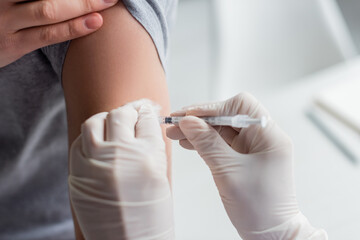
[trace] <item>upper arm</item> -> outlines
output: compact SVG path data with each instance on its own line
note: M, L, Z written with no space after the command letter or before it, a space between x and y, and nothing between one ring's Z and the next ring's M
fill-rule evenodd
M69 131L69 139L71 143L80 132L80 126L82 122L92 115L99 112L107 111L120 106L130 101L142 98L149 98L163 106L165 112L168 110L168 96L165 75L154 44L151 38L144 28L134 19L121 2L112 8L105 11L102 14L104 18L104 25L99 31L89 36L72 41L70 45L64 65L63 72L63 85L67 108Z
M63 75L62 79L66 104L68 122L69 144L80 134L81 124L88 118L97 113L111 110L131 101L143 98L149 98L162 106L162 114L169 114L169 103L167 86L164 71L155 46L150 36L138 21L133 18L121 2L119 4L102 12L104 23L103 27L95 33L79 39L73 40L70 44L63 68ZM168 144L168 159L170 153Z

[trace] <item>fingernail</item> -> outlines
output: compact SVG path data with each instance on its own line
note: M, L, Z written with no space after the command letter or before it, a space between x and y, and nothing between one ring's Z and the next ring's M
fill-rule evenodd
M102 24L102 20L99 16L95 15L94 15L87 17L85 20L85 25L87 28L92 30L100 28Z

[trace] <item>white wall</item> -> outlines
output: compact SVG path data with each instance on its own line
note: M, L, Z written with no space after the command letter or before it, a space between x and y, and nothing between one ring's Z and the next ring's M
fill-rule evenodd
M337 63L355 55L355 50L339 10L333 0L273 0L269 1L255 0L250 1L240 0L214 0L214 7L217 11L219 43L218 52L218 62L219 66L217 78L218 85L214 85L214 95L224 99L240 91L262 92L281 85Z
M171 47L171 57L169 65L169 72L168 79L172 108L175 110L183 106L199 102L205 102L210 100L210 85L212 77L212 71L213 39L210 38L212 34L210 1L206 0L190 0L188 1L180 1L178 19L172 36ZM175 206L175 227L177 239L186 240L200 240L239 239L238 235L227 216L225 212L210 173L203 161L194 151L187 151L180 148L177 142L173 143L173 186Z
M346 30L338 28L343 24L336 10L329 0L218 0L187 0L180 3L177 23L172 36L170 66L168 78L171 102L173 111L185 105L228 97L238 92L246 90L252 92L260 99L265 95L271 95L274 88L280 88L293 83L298 79L320 69L328 67L354 54L353 47ZM240 239L227 217L223 208L209 170L200 157L194 152L181 149L177 143L173 143L173 165L176 231L178 239L185 240L205 239L209 240L228 239ZM309 208L307 214L313 219L324 220L320 217L316 218L316 211ZM273 104L265 102L279 111L283 111L280 104L290 104L286 102ZM305 173L310 169L308 165L300 165L299 171ZM299 149L307 148L294 135ZM352 233L347 229L338 229L339 233ZM309 194L305 185L301 185L303 192ZM327 20L329 16L334 16L330 25ZM303 200L309 195L303 195ZM309 151L303 153L310 155Z

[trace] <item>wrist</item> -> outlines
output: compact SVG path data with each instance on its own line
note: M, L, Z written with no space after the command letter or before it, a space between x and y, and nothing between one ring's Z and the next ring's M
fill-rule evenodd
M284 223L268 229L261 231L243 232L239 233L244 240L264 240L262 239L271 240L288 240L292 239L311 240L327 240L328 238L327 233L322 229L318 229L312 226L306 217L300 212L299 213Z
M121 202L121 212L123 219L123 223L124 231L126 235L125 239L129 240L147 238L152 239L167 240L171 240L175 239L174 228L173 203L172 199L172 195L169 190L169 193L161 198L152 201L142 202Z

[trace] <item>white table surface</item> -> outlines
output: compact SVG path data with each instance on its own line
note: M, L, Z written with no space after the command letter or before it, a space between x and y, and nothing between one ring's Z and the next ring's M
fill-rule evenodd
M306 116L305 113L312 101L314 95L328 85L354 78L360 78L360 58L331 68L301 80L286 85L268 95L260 96L260 100L269 110L272 116L279 124L292 138L295 146L295 179L299 204L302 211L309 219L314 226L324 228L328 233L330 239L360 239L360 163L356 166L347 159ZM208 239L240 239L227 217L208 169L196 153L183 150L175 142L173 151L174 171L174 185L175 213L177 238L183 240ZM360 136L358 145L360 149Z

